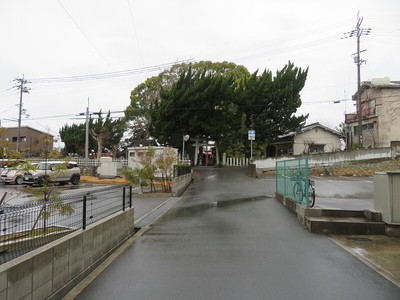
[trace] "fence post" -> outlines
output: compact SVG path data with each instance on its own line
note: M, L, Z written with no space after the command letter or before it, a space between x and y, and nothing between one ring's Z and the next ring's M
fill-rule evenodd
M129 189L129 194L130 192L129 197L129 208L132 208L132 187L130 184Z
M283 188L283 192L285 196L286 194L286 163L287 162L283 161L283 181L284 183Z
M83 206L82 221L82 229L85 230L86 228L86 213L87 197L85 196L83 196Z
M123 211L125 211L125 200L126 188L124 185L123 190Z

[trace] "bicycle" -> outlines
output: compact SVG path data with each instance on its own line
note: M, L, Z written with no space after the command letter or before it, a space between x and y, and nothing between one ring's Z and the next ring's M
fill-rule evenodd
M293 187L293 193L295 200L298 200L298 202L302 203L307 194L306 191L307 186L305 183L304 186L304 192L303 189L303 184L304 180L298 180L300 181L296 181ZM308 188L309 202L309 206L310 208L314 207L315 203L315 182L309 179L308 178Z

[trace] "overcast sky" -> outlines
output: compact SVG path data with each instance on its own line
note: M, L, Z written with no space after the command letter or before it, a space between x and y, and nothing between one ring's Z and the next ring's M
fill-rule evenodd
M303 103L298 113L310 113L308 123L319 122L333 128L344 121L344 113L356 111L350 97L356 92L357 81L356 68L352 55L356 50L356 38L341 39L345 33L355 29L358 12L363 19L362 28L372 28L371 35L361 37L361 49L368 49L361 55L368 63L362 67L362 81L388 76L393 80L400 80L400 0L362 1L283 0L279 1L255 0L238 1L234 0L205 0L201 1L183 0L112 0L0 0L0 118L2 127L13 127L19 124L13 120L18 118L19 91L12 89L14 79L24 76L29 81L30 93L23 96L23 107L29 116L23 116L22 124L55 135L63 125L84 122L75 115L85 112L89 100L91 112L123 111L129 103L130 91L150 77L157 75L165 65L184 60L228 61L243 65L251 71L268 69L274 72L283 67L290 60L300 67L310 69L306 84L301 94ZM107 77L112 78L77 81L77 76L93 75L111 72ZM62 77L72 77L73 82L63 82ZM53 78L53 83L45 82L42 78ZM347 100L336 104L332 101Z

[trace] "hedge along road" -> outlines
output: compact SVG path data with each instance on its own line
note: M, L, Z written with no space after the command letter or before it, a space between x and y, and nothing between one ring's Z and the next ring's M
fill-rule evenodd
M303 229L294 216L276 200L265 195L272 195L274 190L273 180L260 180L247 177L244 169L222 168L198 169L197 179L185 193L181 201L154 224L149 230L139 237L80 294L76 299L267 299L399 299L400 289L331 241L327 236L311 233Z

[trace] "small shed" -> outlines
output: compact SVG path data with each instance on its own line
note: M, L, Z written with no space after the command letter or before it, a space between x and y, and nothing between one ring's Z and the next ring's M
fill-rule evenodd
M138 168L142 167L141 163L140 162L142 157L146 154L149 149L149 147L140 146L138 147L129 147L127 148L128 156L128 167L133 168ZM152 147L153 150L154 148L155 153L155 157L162 153L165 147L161 146ZM178 149L174 148L171 148L175 151L177 160L178 160Z
M318 123L313 123L305 126L299 131L280 136L276 142L271 145L275 148L270 150L269 153L273 152L275 156L290 155L297 155L315 153L333 152L341 149L341 139L345 137L338 132Z

